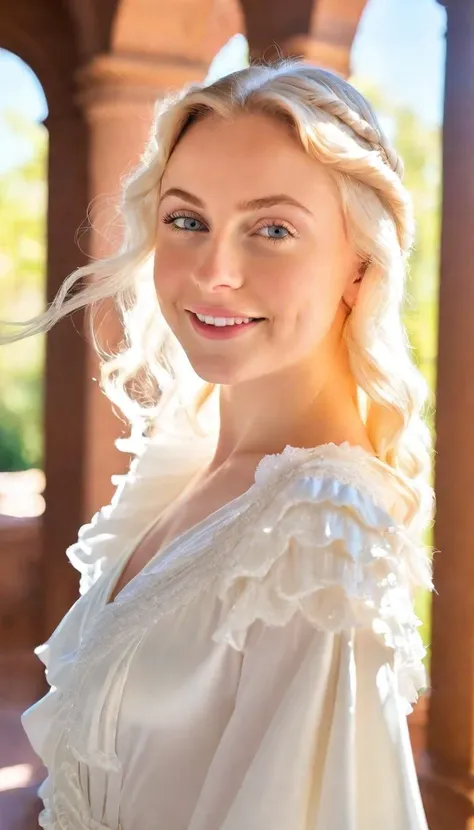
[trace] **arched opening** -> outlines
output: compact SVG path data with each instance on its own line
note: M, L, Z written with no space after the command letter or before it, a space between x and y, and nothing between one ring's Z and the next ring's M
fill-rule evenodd
M0 50L0 141L2 148L0 163L0 210L2 217L0 228L0 303L3 319L21 320L39 313L45 306L46 272L47 168L48 134L43 122L47 114L47 104L43 90L36 76L23 60L7 50ZM0 513L17 516L38 516L44 511L42 476L44 464L43 421L43 389L45 336L5 346L0 352L0 474Z
M29 826L37 812L36 788L42 776L40 764L19 724L19 713L34 695L37 669L29 653L37 638L38 589L41 552L41 527L44 508L44 412L45 336L6 345L0 351L0 698L0 814L9 826ZM2 319L21 320L41 312L46 302L46 270L48 133L43 123L48 110L42 86L29 66L12 52L0 49L0 238L0 305Z

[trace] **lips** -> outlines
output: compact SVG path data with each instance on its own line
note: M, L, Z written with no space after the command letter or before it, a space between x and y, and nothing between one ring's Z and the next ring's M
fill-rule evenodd
M262 323L263 319L253 321L246 323L218 326L203 322L192 312L188 311L188 316L192 326L195 331L207 338L223 340L233 338L240 335L242 336Z

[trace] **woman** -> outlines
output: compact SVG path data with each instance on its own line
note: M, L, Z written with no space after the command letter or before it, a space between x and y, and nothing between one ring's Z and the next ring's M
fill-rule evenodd
M50 774L40 790L45 806L39 822L47 830L396 830L422 830L426 826L405 717L424 684L423 649L413 608L413 589L431 586L429 559L419 540L432 512L428 432L421 415L426 390L412 361L400 317L406 263L412 237L410 200L401 182L401 164L363 97L345 81L312 65L286 60L270 66L254 65L207 86L193 85L161 105L142 164L124 186L125 241L116 257L83 268L69 277L45 315L28 323L22 336L49 328L70 310L112 297L122 312L127 348L103 365L103 388L130 418L136 456L110 503L96 514L66 553L82 575L80 598L39 652L52 690L23 716L24 728ZM161 395L130 399L130 382L146 375ZM73 284L92 274L95 279L71 295Z

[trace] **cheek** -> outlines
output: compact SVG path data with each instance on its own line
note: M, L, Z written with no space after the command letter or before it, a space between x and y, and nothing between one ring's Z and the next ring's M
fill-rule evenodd
M187 270L184 266L179 257L167 247L157 247L155 251L154 279L155 288L158 299L163 303L175 301L182 295L183 288L183 284Z
M265 293L270 299L270 306L277 320L299 338L323 332L329 328L339 306L341 292L336 270L323 256L317 257L312 255L291 263L291 267L276 268L270 278L264 278Z

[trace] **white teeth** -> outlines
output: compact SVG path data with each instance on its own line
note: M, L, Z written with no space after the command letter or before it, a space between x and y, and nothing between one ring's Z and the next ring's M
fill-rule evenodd
M206 323L210 325L218 326L222 327L228 325L239 325L251 322L254 318L239 317L233 318L225 318L213 317L196 313L197 318L201 321Z

